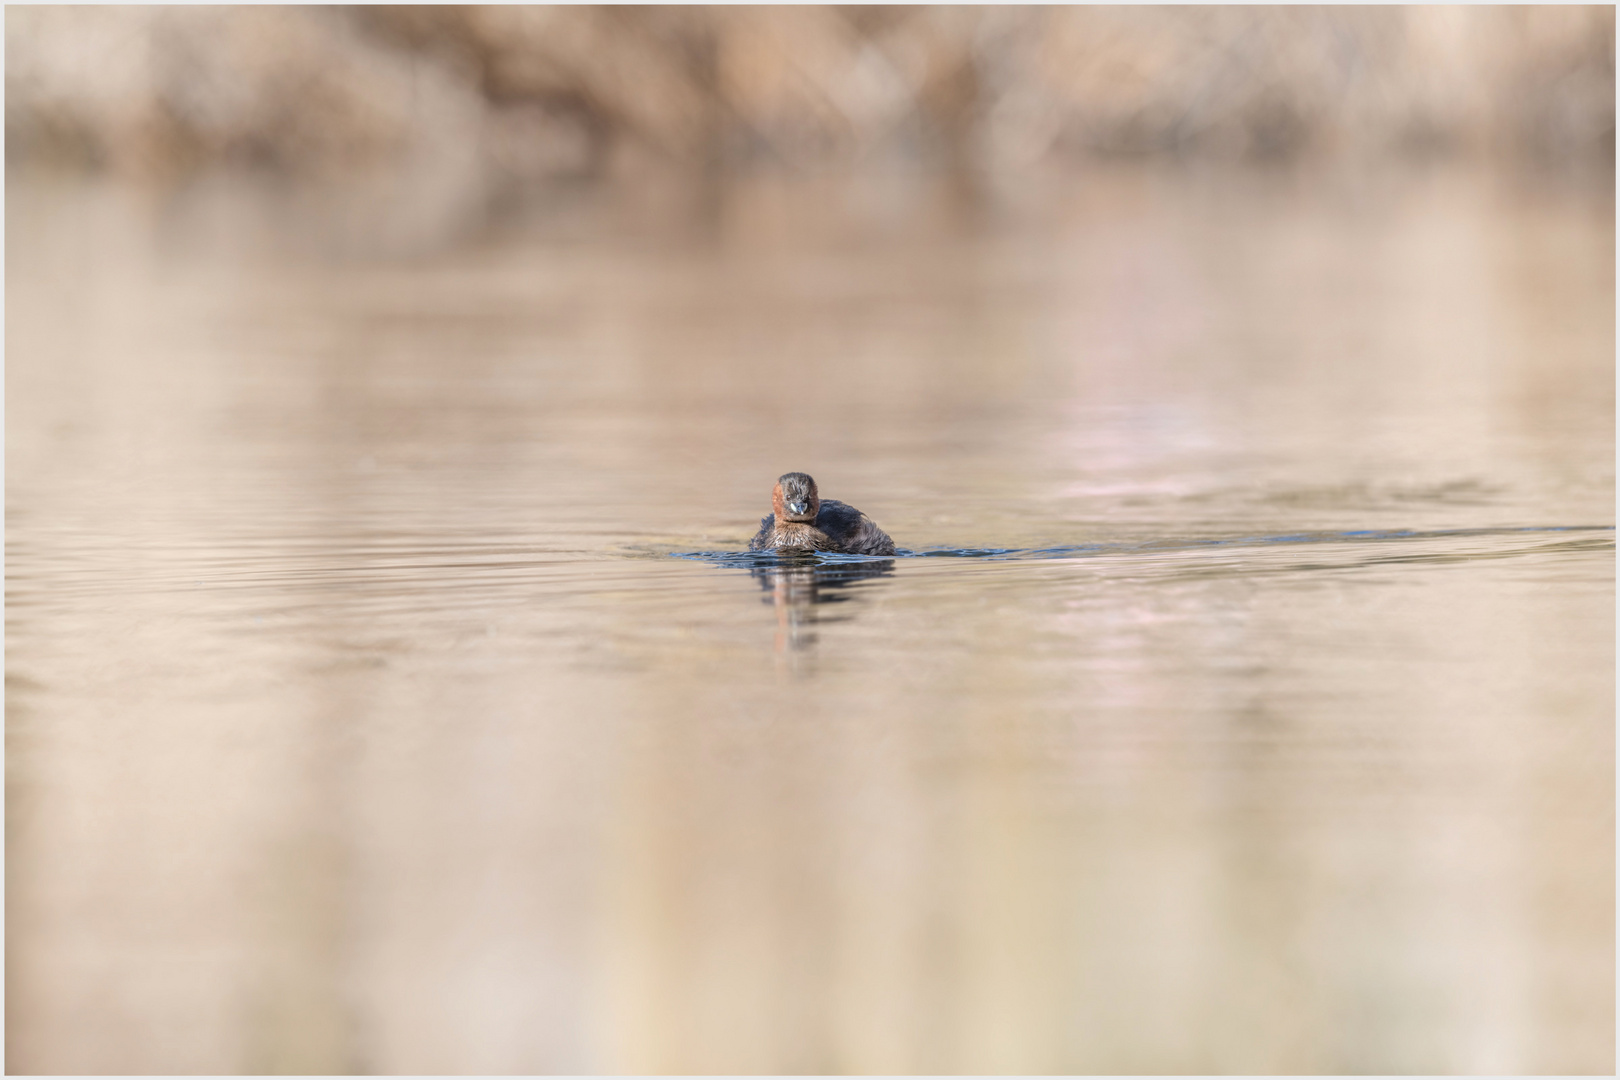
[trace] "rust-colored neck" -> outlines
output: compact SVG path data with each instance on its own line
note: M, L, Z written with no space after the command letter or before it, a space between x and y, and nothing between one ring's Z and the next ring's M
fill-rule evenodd
M808 503L808 508L805 514L796 516L788 513L781 484L779 480L773 489L773 510L778 524L787 523L812 523L817 520L820 506L819 494L812 485Z

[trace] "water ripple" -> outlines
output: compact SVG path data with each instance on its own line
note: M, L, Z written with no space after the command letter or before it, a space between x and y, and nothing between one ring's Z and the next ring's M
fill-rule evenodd
M773 552L736 552L714 551L670 552L671 557L695 560L718 566L752 569L788 565L820 565L914 558L951 558L996 561L1035 560L1150 553L1174 553L1221 547L1292 545L1352 542L1356 543L1479 538L1501 538L1544 533L1614 533L1614 525L1583 525L1429 530L1359 530L1189 539L1183 538L1128 542L1103 542L1028 548L937 547L918 550L899 549L894 556L871 556L835 553L778 554Z

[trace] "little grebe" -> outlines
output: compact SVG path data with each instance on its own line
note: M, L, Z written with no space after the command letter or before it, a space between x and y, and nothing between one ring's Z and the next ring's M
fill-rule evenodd
M806 473L792 472L781 476L773 491L773 514L762 519L760 531L750 542L750 551L819 551L869 555L894 555L896 551L893 540L862 512L839 501L819 498L815 481Z

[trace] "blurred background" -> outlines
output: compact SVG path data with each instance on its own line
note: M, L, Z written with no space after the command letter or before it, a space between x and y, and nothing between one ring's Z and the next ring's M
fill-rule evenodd
M1604 162L1614 155L1614 12L1605 6L1350 8L1045 8L875 5L850 8L623 8L510 6L321 8L18 8L6 20L6 149L11 160L56 159L131 173L163 173L222 161L313 174L434 157L492 181L594 180L648 169L723 170L766 160L802 168L889 154L923 157L939 167L1016 168L1050 157L1290 158L1308 154L1400 155L1499 154L1553 162Z
M10 7L6 9L7 1070L24 1073L983 1072L1610 1073L1614 1071L1614 7ZM794 468L871 515L916 557L834 569L739 565L777 475Z
M1561 164L1607 162L1614 152L1613 11L1605 6L1348 8L846 7L315 7L66 9L21 6L7 18L7 148L10 161L51 159L131 173L166 173L224 161L312 174L405 163L424 154L466 171L468 183L598 180L648 169L728 170L763 161L808 168L896 153L944 167L1014 170L1048 158L1127 157L1287 159L1304 155L1505 155Z

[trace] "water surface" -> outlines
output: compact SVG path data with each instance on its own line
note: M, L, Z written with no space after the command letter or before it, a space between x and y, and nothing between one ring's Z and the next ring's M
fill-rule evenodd
M1612 1072L1614 1067L1614 228L1609 196L1466 172L1360 177L1114 172L1040 177L1018 193L886 177L534 199L500 209L219 181L159 192L13 176L7 195L7 1066L13 1072ZM798 468L876 519L907 552L894 559L767 560L743 554L777 475Z

